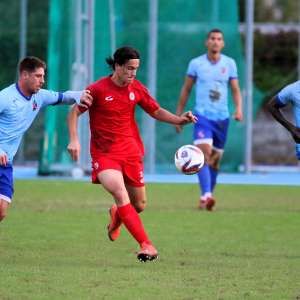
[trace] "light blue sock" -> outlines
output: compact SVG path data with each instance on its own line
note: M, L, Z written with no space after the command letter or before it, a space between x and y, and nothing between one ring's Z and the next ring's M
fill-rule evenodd
M211 167L209 167L210 171L211 183L211 192L213 192L215 187L218 174L218 170L215 169Z
M211 191L211 178L209 166L206 163L197 174L198 176L199 185L201 189L202 195L203 195L206 193L210 193Z

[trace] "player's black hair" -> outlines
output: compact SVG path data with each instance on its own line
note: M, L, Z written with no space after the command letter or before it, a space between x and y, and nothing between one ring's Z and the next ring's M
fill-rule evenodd
M106 58L106 61L109 66L114 70L115 70L115 64L117 64L121 66L123 65L131 59L139 59L140 57L139 51L134 48L129 46L125 46L117 49L113 55L113 58L111 57Z
M210 30L207 35L207 40L209 38L212 33L221 33L224 38L224 33L222 32L223 31L217 28L213 28L215 29Z
M42 69L46 70L46 63L40 59L36 57L32 56L29 56L24 58L19 62L19 66L18 68L20 73L23 71L34 72L36 68L44 68Z

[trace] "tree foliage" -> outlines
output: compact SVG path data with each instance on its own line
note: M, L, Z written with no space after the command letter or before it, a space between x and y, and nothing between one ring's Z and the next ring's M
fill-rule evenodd
M1 0L0 5L1 16L0 21L0 45L1 49L0 54L0 62L1 66L0 79L0 90L16 80L16 69L19 58L20 21L20 1ZM27 55L32 55L37 56L45 60L47 59L48 20L48 1L42 1L28 0L28 4L27 8L28 12L27 27Z

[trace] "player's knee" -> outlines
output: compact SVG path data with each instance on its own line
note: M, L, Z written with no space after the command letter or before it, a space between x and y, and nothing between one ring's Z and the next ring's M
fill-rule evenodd
M205 161L205 162L209 164L209 163L211 159L212 154L212 150L210 148L206 147L207 148L200 148L202 151L204 155Z
M141 213L143 210L144 212L144 210L146 206L146 200L143 200L136 202L132 205L134 206L136 211L139 213Z
M127 198L127 193L125 189L119 188L117 189L116 189L112 191L111 192L111 193L114 198L115 199L119 202L123 202L121 201L125 198Z
M209 164L213 169L218 170L219 170L220 167L221 155L220 155L217 153L215 153L215 154L211 156Z
M211 159L211 152L206 152L205 154L204 152L205 163L210 165Z

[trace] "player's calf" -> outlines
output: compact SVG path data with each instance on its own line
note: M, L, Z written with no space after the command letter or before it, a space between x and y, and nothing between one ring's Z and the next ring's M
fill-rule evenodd
M6 217L9 204L10 203L2 199L0 199L0 222Z

